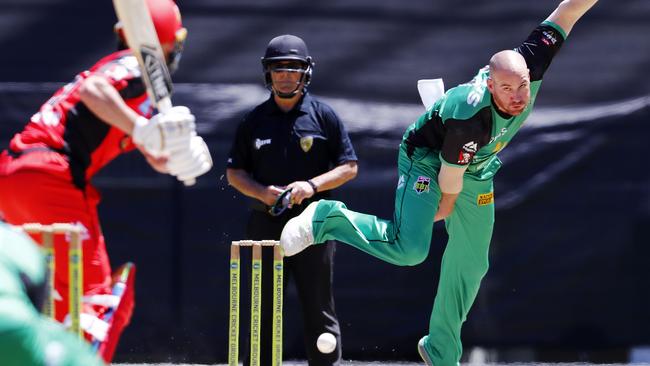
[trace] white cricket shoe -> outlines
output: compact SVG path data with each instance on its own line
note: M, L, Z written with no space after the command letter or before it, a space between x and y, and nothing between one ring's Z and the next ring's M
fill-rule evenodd
M289 220L284 227L281 234L280 242L286 256L292 256L302 251L312 244L314 243L313 228L312 220L319 201L315 201L308 205L301 214Z

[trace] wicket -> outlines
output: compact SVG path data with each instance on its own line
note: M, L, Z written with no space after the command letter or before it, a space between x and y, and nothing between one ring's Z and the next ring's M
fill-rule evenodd
M239 346L239 314L240 292L240 247L247 246L252 247L252 266L251 307L250 366L260 366L260 350L262 290L262 246L272 246L274 254L273 266L274 270L273 279L273 302L272 339L272 366L282 366L282 318L283 296L283 254L279 241L266 240L260 241L244 240L246 241L233 241L231 245L230 266L229 338L228 351L228 366L238 366Z
M70 242L68 248L69 304L69 310L71 321L71 331L83 339L83 332L80 325L80 316L82 307L83 281L82 227L74 224L57 223L49 225L44 225L36 223L28 223L16 227L27 233L41 235L41 243L46 255L46 259L49 275L47 287L48 292L43 312L47 316L54 318L55 314L54 294L55 290L54 282L56 266L55 265L54 235L70 235Z

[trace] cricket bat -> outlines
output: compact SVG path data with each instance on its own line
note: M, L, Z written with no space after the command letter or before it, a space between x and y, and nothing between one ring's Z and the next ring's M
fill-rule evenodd
M118 20L122 25L127 44L137 59L141 69L142 77L148 96L159 112L163 113L171 108L172 83L170 74L166 64L164 53L158 39L152 19L145 0L112 0ZM195 179L184 181L185 186L194 185Z
M160 113L164 112L172 106L171 102L172 84L170 75L166 65L164 53L160 44L145 0L113 0L114 7L118 19L122 25L127 44L137 59L141 68L143 81L149 97Z

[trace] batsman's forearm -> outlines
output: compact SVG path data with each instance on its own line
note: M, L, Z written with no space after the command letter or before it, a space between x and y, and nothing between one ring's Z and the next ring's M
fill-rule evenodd
M318 189L319 192L334 189L342 185L348 181L355 178L358 170L356 161L351 161L342 164L325 173L311 179Z
M130 135L132 134L134 123L138 116L138 114L130 108L124 101L117 90L105 79L99 76L96 76L87 78L80 88L79 91L81 101L87 106L90 111L106 123L119 129Z
M167 167L168 157L155 157L151 155L145 150L141 146L136 146L138 150L142 153L146 160L149 165L156 171L163 174L169 174L169 170Z

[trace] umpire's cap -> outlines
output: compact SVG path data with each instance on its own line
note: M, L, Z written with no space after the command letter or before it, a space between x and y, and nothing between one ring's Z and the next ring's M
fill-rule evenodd
M301 61L312 67L312 59L305 43L301 38L293 35L282 35L274 38L270 41L266 49L264 57L262 59L262 63L265 67L269 63L274 61L295 60Z

